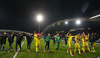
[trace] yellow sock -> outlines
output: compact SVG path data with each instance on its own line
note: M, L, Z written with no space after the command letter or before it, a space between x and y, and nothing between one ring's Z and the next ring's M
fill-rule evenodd
M36 52L38 49L38 47L36 47Z
M70 53L71 54L72 54L71 50Z
M85 52L85 50L86 49L82 48L83 52Z
M78 49L79 53L81 53L80 50L81 49Z
M68 53L68 50L67 51Z
M76 51L76 47L74 51L75 53Z
M94 51L94 46L93 49Z
M86 48L90 51L89 47Z

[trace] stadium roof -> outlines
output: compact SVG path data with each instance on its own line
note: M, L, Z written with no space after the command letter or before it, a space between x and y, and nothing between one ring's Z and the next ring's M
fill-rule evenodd
M60 20L60 21L55 22L47 26L46 28L44 29L44 31L42 32L47 33L48 32L48 30L52 33L52 32L61 31L63 30L66 31L67 30L67 31L74 28L87 28L87 29L91 27L93 30L91 31L96 32L96 31L93 31L95 29L96 30L95 27L97 28L100 29L100 27L98 25L100 24L99 22L100 22L99 18L89 19L90 17L86 17L86 18L72 18L72 19L64 19L64 20ZM71 23L71 22L75 22L76 20L79 20L82 21L82 24L80 24L79 26L75 25L74 23ZM66 21L69 22L68 25L66 26L66 24L64 24ZM74 24L73 27L72 24ZM72 26L72 27L69 27L69 26ZM94 24L95 22L96 24ZM93 27L91 25L93 25ZM51 32L51 30L53 31ZM58 23L60 23L58 24ZM96 26L94 27L94 26ZM53 28L55 28L53 29ZM56 28L58 28L56 29ZM50 29L52 29L50 30ZM65 30L65 29L67 29Z

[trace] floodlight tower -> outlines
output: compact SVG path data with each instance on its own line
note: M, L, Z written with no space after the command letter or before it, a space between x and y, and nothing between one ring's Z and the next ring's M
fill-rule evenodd
M39 34L40 32L40 23L43 19L43 16L41 15L37 15L37 19L39 23Z

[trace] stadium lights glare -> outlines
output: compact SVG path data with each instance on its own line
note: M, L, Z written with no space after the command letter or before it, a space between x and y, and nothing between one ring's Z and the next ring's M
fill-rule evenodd
M100 17L100 14L97 15L89 18L89 19L93 19L99 17Z
M42 15L38 15L37 18L37 19L39 22L39 34L40 32L40 22L42 21L43 17Z
M60 23L57 24L60 25Z
M81 22L80 20L77 20L76 23L77 24L79 25Z
M38 14L37 19L39 22L42 21L43 17L42 15L39 15Z
M53 26L55 26L54 24Z
M68 21L66 21L65 24L68 24Z

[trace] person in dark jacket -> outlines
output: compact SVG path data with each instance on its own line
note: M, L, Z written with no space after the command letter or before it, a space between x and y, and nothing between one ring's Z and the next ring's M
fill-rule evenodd
M53 47L56 43L55 40L57 35L54 35L53 40Z
M13 31L12 34L14 39L17 35L17 33L16 35Z
M13 34L11 34L8 39L9 45L9 51L8 51L9 53L12 48L13 50L12 46L14 41Z
M23 31L22 36L26 36L25 31L24 33Z
M89 38L91 50L93 52L94 51L95 53L94 47L95 37L94 39L94 34L93 32L90 36L89 34Z
M55 44L55 37L51 38L53 39L53 47Z
M92 49L94 50L91 52L96 52L94 48L95 48L96 44L95 46L95 42L97 38L97 34L95 33L94 32L94 37L92 46L94 47Z
M18 44L20 46L20 50L19 53L21 50L21 42L23 38L22 37L21 33L20 32L17 36L16 41L15 52L16 54Z
M27 37L26 35L27 43L27 52L30 53L31 44L32 40L32 37L29 33Z
M8 52L10 52L10 50L13 50L12 44L13 46L14 39L17 35L13 32L12 33L9 37L8 40L9 44L9 48L10 47Z
M24 33L26 32L23 32L22 35L23 40L26 40L26 36L28 36Z
M2 47L4 51L5 49L4 45L6 44L6 39L8 36L6 33L5 31L1 37L1 45L0 52L2 49Z

